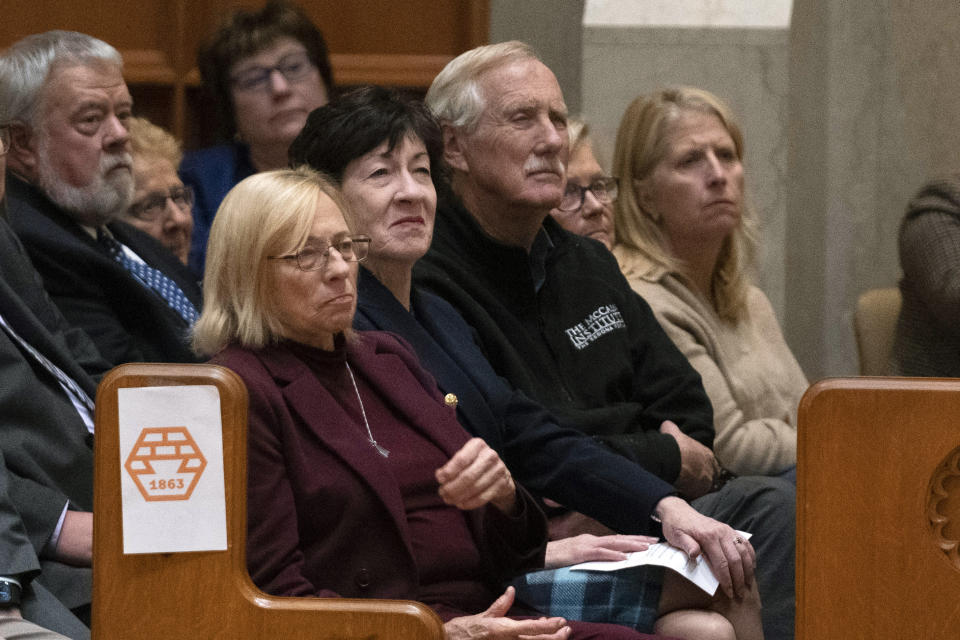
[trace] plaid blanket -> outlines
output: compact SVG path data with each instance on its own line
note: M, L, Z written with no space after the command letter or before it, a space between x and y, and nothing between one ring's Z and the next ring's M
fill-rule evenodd
M652 633L657 614L664 568L655 566L642 566L610 572L584 571L571 571L568 567L529 573L516 578L512 583L516 590L517 600L547 615L563 617L570 620L621 624L645 633Z

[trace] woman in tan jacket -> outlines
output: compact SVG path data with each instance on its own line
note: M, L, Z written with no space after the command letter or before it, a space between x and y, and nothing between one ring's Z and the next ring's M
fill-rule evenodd
M796 461L796 410L808 382L783 337L769 300L747 277L754 253L756 223L744 200L743 138L728 108L711 93L693 88L675 88L636 98L624 114L617 136L612 173L619 178L619 192L614 204L614 253L631 286L650 304L664 329L699 372L714 409L715 437L714 450L721 465L736 474L792 474Z

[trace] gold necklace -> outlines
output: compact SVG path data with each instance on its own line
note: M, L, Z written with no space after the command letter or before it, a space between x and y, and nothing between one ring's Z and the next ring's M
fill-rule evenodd
M359 404L364 423L368 434L369 441L378 452L385 458L389 456L389 450L378 444L372 435L372 432L366 415L365 410L353 372L348 362L345 361L346 367L351 379Z

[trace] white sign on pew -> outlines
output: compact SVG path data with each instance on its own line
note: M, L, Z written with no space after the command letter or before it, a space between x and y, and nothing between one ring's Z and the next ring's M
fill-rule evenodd
M118 389L119 437L124 554L225 550L227 546L222 431L219 392L213 385L126 388Z

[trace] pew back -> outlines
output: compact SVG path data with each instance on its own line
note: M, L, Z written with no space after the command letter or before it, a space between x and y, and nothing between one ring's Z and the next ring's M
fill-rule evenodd
M885 378L828 379L812 386L800 403L798 441L797 638L804 640L828 638L960 638L960 556L960 380Z
M94 588L92 618L93 639L111 640L207 638L379 638L442 639L442 624L434 612L419 602L271 597L261 592L252 584L245 566L247 392L241 380L229 370L211 365L130 364L116 368L105 377L98 390L96 406L96 455L94 519ZM188 387L211 384L219 392L226 513L227 549L223 551L123 554L121 476L125 471L118 436L118 389L167 386Z

